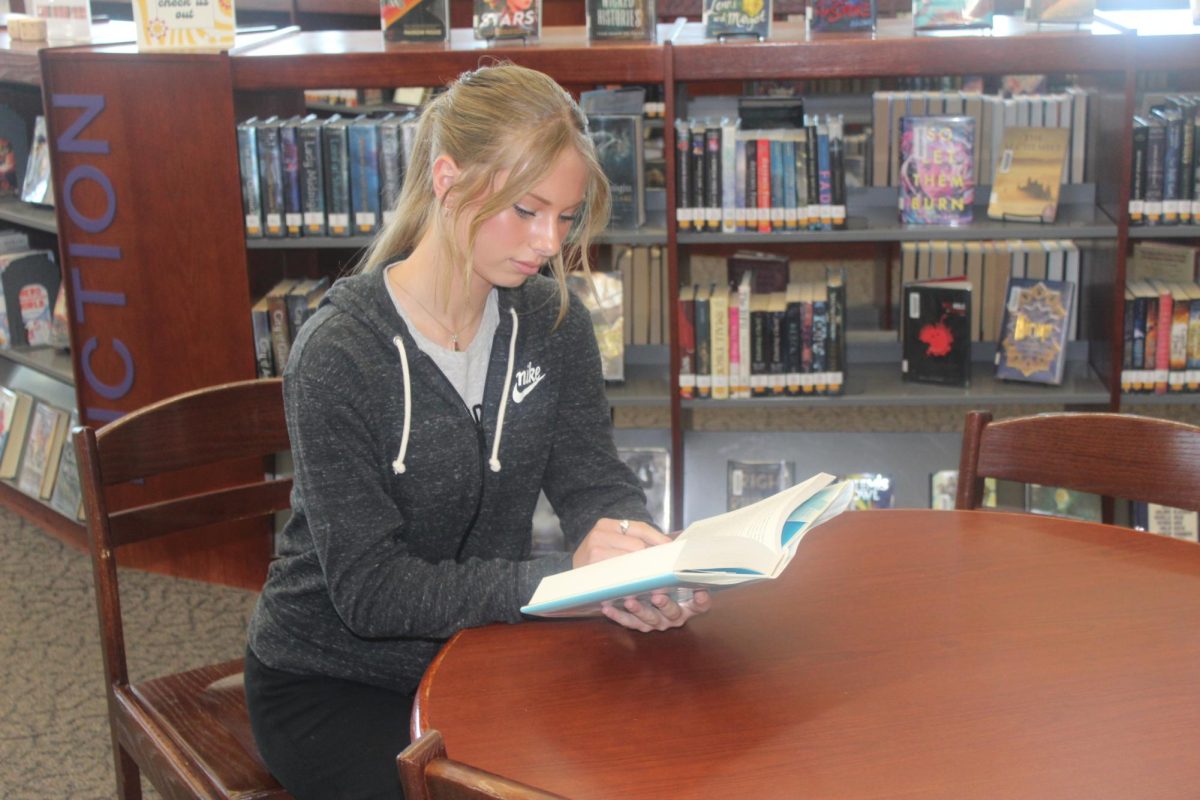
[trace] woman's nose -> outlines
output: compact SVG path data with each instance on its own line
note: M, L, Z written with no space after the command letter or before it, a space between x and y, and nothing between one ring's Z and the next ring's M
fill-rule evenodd
M549 258L557 254L561 246L562 234L557 223L557 216L546 214L535 220L533 224L531 247L540 257Z

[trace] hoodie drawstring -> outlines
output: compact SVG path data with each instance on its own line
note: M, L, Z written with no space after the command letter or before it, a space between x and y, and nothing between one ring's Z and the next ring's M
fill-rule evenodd
M505 380L498 413L492 452L489 465L493 472L498 472L502 469L498 456L502 435L507 403L509 396L519 324L517 312L513 308L509 308L513 323L510 339Z
M489 466L492 472L500 472L501 464L498 457L503 431L506 410L511 384L519 324L519 318L515 309L509 308L513 323L510 339L503 392L501 397ZM393 337L393 342L399 353L403 379L404 401L404 419L399 453L391 465L395 474L403 474L406 470L404 460L407 450L411 426L411 383L407 353L402 337L398 335Z
M399 353L403 379L404 405L404 419L400 446L398 454L392 465L395 474L403 474L406 470L404 462L409 439L411 423L411 384L406 349L402 337L398 335L393 338L393 342Z

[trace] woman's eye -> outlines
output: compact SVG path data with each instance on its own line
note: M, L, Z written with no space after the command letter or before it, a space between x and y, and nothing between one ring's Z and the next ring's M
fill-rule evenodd
M576 223L579 219L578 213L573 215L566 215L560 216L560 222L565 224L572 225Z
M519 217L527 219L535 217L535 212L531 210L524 208L519 205L514 204L513 208Z

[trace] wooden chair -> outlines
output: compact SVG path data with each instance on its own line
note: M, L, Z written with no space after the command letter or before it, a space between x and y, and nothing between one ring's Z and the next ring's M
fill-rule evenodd
M397 763L405 800L566 800L560 795L550 793L453 760L448 758L443 739L439 731L431 729L399 754Z
M263 766L251 736L239 659L133 684L129 682L115 553L121 546L216 523L261 517L289 507L291 479L267 480L264 470L256 470L257 478L241 485L196 494L172 496L154 502L110 511L110 487L187 468L266 456L289 449L280 379L236 382L186 393L147 406L98 429L83 426L74 431L88 523L118 795L125 800L141 798L140 769L165 798L290 798Z
M1200 427L1130 414L1094 413L1059 413L1022 417L993 422L991 412L973 411L967 415L961 451L956 509L979 508L985 477L1075 489L1102 495L1200 511Z

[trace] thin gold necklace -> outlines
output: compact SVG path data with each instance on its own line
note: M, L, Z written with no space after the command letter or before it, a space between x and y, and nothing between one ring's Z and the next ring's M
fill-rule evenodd
M462 331L468 328L478 319L478 315L474 316L462 325L456 330L451 328L443 322L417 297L397 281L392 282L419 306L424 313L450 335L450 349L455 352L459 352L459 337Z

